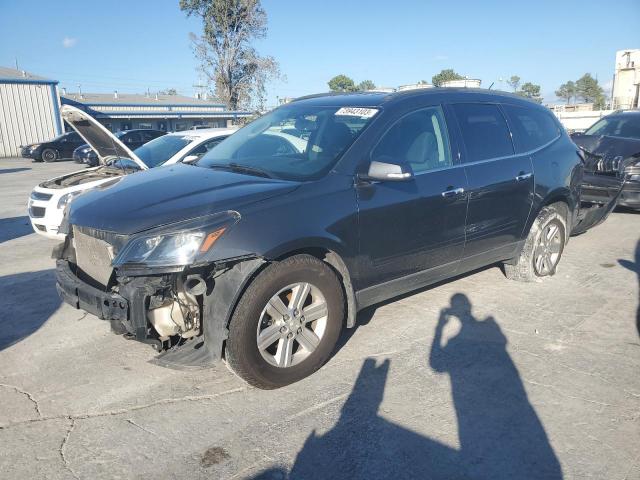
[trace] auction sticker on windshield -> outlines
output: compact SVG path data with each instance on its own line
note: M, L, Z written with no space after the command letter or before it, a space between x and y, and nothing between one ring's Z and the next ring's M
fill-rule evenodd
M337 116L356 116L362 118L370 118L374 116L378 111L378 109L371 108L351 107L342 107L334 114Z

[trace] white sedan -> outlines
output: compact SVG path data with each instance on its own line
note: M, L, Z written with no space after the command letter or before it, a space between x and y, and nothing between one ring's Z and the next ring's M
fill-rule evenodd
M74 128L93 149L97 152L101 166L82 170L48 180L35 187L30 196L28 204L28 211L32 227L36 233L52 239L64 240L64 234L58 232L66 205L77 195L106 183L115 178L155 167L182 162L193 162L237 130L237 128L213 128L171 133L153 140L133 151L129 149L102 125L86 113L74 107L66 105L61 108L61 114L65 121Z

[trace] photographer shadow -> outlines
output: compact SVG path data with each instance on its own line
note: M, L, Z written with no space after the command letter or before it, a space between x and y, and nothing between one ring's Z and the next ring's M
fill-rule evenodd
M254 478L325 479L391 479L408 478L435 479L562 479L561 467L538 417L530 403L518 372L506 349L506 339L492 316L481 321L473 317L469 300L465 295L457 294L451 298L451 305L441 311L429 356L431 369L449 375L457 419L460 449L452 448L381 417L378 411L383 398L390 362L386 360L377 366L375 359L366 359L349 397L343 406L339 420L331 430L322 435L310 433L289 474L277 468L265 471ZM459 332L443 346L443 329L455 318L460 326ZM429 395L426 386L423 394Z

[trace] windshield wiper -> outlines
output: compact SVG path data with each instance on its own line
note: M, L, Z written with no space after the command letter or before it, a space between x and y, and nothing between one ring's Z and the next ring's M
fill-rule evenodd
M275 178L272 174L265 170L256 167L234 163L227 164L215 164L208 166L211 168L215 168L229 170L234 172L243 173L269 178Z

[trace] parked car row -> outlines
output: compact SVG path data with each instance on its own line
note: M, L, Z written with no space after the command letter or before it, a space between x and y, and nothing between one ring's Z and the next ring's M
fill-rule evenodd
M555 273L570 235L578 234L605 220L617 203L636 157L619 160L616 175L602 175L588 158L588 147L578 148L548 109L515 95L468 89L430 89L401 92L309 96L279 107L237 131L202 155L184 145L195 132L164 135L132 152L84 112L64 106L63 117L94 148L106 166L66 176L36 188L32 195L47 194L59 213L51 233L65 241L54 250L58 291L64 301L110 322L114 331L154 346L161 364L202 367L223 359L243 380L261 388L276 388L301 379L317 370L330 357L343 327L353 328L359 309L489 264L502 264L508 279L537 282ZM52 196L61 190L69 193L67 200ZM77 185L84 192L73 197Z

